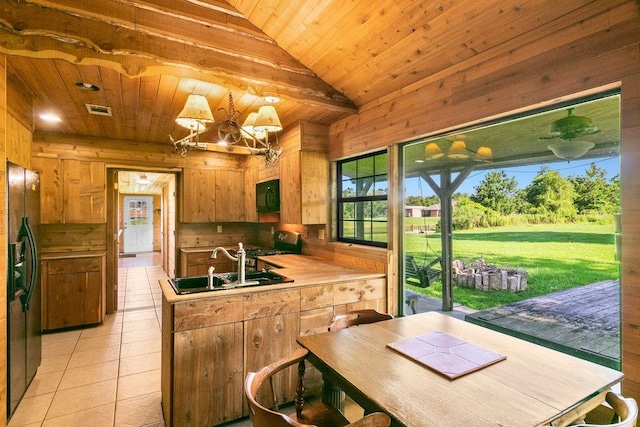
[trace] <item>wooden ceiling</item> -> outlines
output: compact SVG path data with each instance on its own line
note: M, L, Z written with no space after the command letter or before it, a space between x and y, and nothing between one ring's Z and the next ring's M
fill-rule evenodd
M206 95L217 121L224 120L230 92L242 119L263 104L263 94L277 94L283 99L276 107L285 128L303 119L328 124L430 82L488 60L499 53L516 50L533 38L542 38L623 4L637 8L627 0L588 1L572 0L550 3L545 1L489 0L360 0L348 1L302 0L142 0L138 1L104 0L97 2L70 0L6 0L0 10L0 51L8 56L8 76L18 80L32 93L35 107L34 130L168 144L170 133L177 139L186 135L186 130L176 125L174 120L191 92ZM54 125L37 118L44 111L59 114L64 120ZM111 108L111 116L89 114L86 104ZM78 82L92 83L101 89L94 92L75 87ZM215 141L215 130L202 136Z

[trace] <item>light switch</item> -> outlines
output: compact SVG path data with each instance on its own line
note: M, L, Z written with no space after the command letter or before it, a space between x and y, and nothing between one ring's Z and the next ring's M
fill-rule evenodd
M218 233L222 233L222 226L220 225L217 226L217 231Z

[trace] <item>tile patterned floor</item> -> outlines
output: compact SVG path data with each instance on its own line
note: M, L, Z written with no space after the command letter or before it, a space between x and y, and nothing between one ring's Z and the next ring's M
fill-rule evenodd
M154 265L158 261L157 253L149 255L123 259L119 271L119 285L121 292L118 311L108 316L102 325L43 335L43 360L37 374L9 423L9 427L26 426L41 426L45 427L72 426L111 427L115 426L156 427L164 426L160 402L160 366L161 337L160 332L161 294L157 279L167 277L161 267Z
M7 427L165 427L161 407L160 377L161 359L161 293L157 280L167 277L161 266L160 255L155 253L119 259L119 288L121 293L117 312L108 316L102 325L43 335L43 360L37 374ZM345 414L349 420L362 418L362 409L347 398ZM251 421L246 417L223 425L226 427L252 427Z

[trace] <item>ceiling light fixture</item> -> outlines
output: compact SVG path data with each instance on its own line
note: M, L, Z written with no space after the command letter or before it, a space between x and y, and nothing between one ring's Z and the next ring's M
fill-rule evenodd
M459 160L466 159L469 157L465 142L461 140L454 140L447 154L448 158Z
M282 152L282 148L276 149L274 144L269 141L269 133L276 133L276 144L278 146L277 133L283 129L276 111L273 105L264 105L260 107L258 113L254 112L249 114L242 126L239 124L238 117L240 113L235 109L232 94L229 92L229 109L220 108L227 116L226 120L214 125L218 130L218 139L217 144L222 146L241 145L249 149L251 155L264 155L267 166L274 163L279 157ZM180 147L183 158L192 149L207 150L209 143L199 141L199 134L206 130L206 124L215 122L205 97L200 95L191 95L187 101L187 105L192 97L197 97L198 106L195 106L195 98L190 108L185 107L176 119L177 123L192 130L189 136L176 141L170 136L176 152ZM185 113L188 109L191 113Z
M593 142L576 140L569 140L567 141L562 141L557 143L549 144L548 149L550 150L559 158L569 161L582 157L585 153L596 145Z
M54 123L61 122L62 120L60 117L54 114L49 113L45 113L40 115L40 118L48 122Z
M587 117L573 115L574 108L568 108L566 117L556 120L550 124L549 131L549 136L540 137L539 140L560 139L560 141L546 146L550 150L559 158L569 161L576 159L584 155L596 145L593 142L574 139L576 138L601 132L598 128L594 126L591 119Z
M492 159L492 149L486 146L482 146L477 149L475 156L474 154L474 160L479 162L486 163L491 161Z
M444 154L440 148L436 143L432 142L425 146L425 160L434 160L440 158L444 156Z
M280 97L277 95L269 93L265 93L263 96L263 98L267 103L272 104L278 103L280 101Z
M101 89L100 88L90 83L82 82L78 82L74 85L80 89L88 91L98 91Z
M151 183L146 174L140 174L137 180L136 181L137 184L143 185L147 185Z
M425 147L425 153L424 160L429 161L439 159L445 156L450 159L457 160L469 159L471 153L473 161L484 162L490 162L493 156L491 147L481 146L475 152L467 148L466 144L462 139L457 138L451 141L451 145L445 154L437 143L433 142L428 143Z

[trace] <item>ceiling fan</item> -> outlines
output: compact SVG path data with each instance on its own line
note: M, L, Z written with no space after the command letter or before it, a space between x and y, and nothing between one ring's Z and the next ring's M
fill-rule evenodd
M547 140L560 139L560 142L549 144L547 148L549 149L558 157L569 161L583 156L586 152L595 146L594 142L579 140L575 139L577 138L601 132L594 124L590 118L582 116L574 116L573 113L574 108L568 108L566 116L551 123L548 136L539 137L539 140Z

